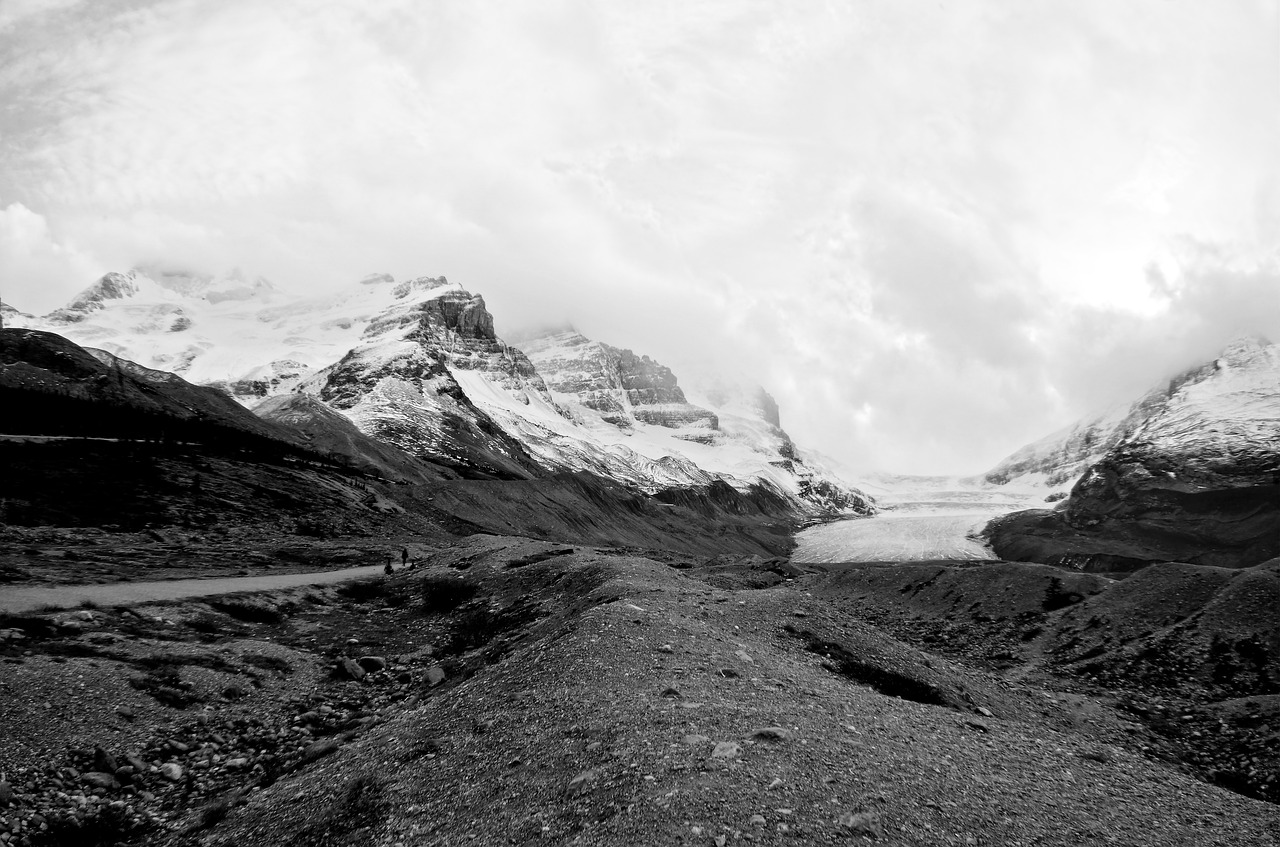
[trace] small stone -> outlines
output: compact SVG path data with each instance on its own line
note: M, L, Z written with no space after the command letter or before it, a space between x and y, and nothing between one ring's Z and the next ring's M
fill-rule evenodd
M754 659L744 650L739 650L734 654L739 660L748 663L753 663Z
M160 774L166 779L172 782L176 782L182 779L184 774L183 768L176 763L171 762L160 765Z
M764 826L766 823L766 818L762 815L757 813L751 816L748 823L752 826Z
M699 734L686 734L683 740L686 745L691 746L699 746L710 742L710 738L708 736Z
M721 741L716 744L712 753L712 758L717 758L730 759L738 757L742 748L737 742L727 741Z
M783 727L775 726L770 726L757 729L753 731L752 738L759 740L770 741L774 742L791 740L794 734L789 730Z
M370 673L378 672L384 670L387 665L387 660L379 656L363 656L358 659L357 662L361 668Z
M14 798L14 790L11 784L6 781L0 781L0 806L5 806L12 802Z
M716 847L725 847L727 840L727 836L723 835L718 835L713 839Z
M989 718L995 715L988 709L984 707L978 707L976 711L981 715Z
M594 769L588 769L578 774L569 781L565 792L571 797L579 796L591 790L599 779L599 773Z
M702 827L697 825L690 826L690 833L694 838L700 837L705 833Z
M779 778L776 778L771 781L766 790L771 791L775 790L783 786L783 780Z
M447 675L442 667L437 664L427 669L425 677L429 686L435 687L441 684L447 679Z
M83 610L75 613L74 617L79 620L86 622L93 622L95 619L94 615L91 611Z
M853 834L877 839L883 836L884 832L880 819L880 814L873 812L862 812L858 813L847 813L841 816L838 821L839 825Z
M118 716L127 721L132 721L136 718L136 714L134 710L127 706L122 705L116 707L115 712Z
M665 653L669 654L674 653L674 649L673 645L669 644L663 644L657 648L657 652Z
M677 689L669 686L662 691L661 696L665 698L679 698L681 695Z

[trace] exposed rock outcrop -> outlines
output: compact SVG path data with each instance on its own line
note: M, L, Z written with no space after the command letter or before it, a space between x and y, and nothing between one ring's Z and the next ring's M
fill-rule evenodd
M561 395L560 402L579 405L599 413L602 420L621 429L627 429L640 422L676 429L716 430L719 421L714 413L690 404L671 369L646 356L586 338L571 327L527 339L519 342L554 393ZM691 439L708 440L710 434L690 434Z

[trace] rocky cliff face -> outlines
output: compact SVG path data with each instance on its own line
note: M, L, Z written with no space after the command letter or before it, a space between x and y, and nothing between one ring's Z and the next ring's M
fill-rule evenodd
M685 434L685 438L707 442L717 425L716 414L690 404L671 369L645 356L586 338L571 327L523 340L519 343L560 401L599 413L600 419L621 429L629 429L639 422L675 429L696 430Z
M1035 534L1046 538L1070 536L1070 552L1079 552L1093 543L1101 550L1136 561L1166 559L1234 566L1253 564L1280 553L1280 349L1260 338L1242 338L1233 343L1215 360L1181 374L1135 403L1109 449L1079 478L1059 515L1041 520Z
M646 356L637 355L630 350L610 348L616 356L620 384L635 420L675 429L688 428L715 430L718 422L714 413L690 404L671 370ZM705 437L710 444L710 433ZM692 440L698 435L689 435Z

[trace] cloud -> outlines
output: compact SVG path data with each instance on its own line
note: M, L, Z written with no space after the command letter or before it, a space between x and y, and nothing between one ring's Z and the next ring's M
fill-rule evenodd
M33 282L65 274L69 269L86 279L93 271L93 263L73 247L60 242L51 231L46 219L19 203L12 203L0 210L0 279L5 283L0 292L0 298L21 311L37 311L26 299Z
M20 25L31 25L32 21L47 17L56 13L68 10L80 4L84 0L8 0L0 10L0 33L17 28Z
M1273 6L1202 7L1157 1L936 4L919 0L855 7L770 1L624 3L366 2L110 0L75 6L22 0L0 15L0 193L13 234L0 244L0 263L25 309L51 309L98 274L138 263L170 263L213 273L237 265L300 291L328 290L376 270L407 276L442 273L487 297L501 332L571 319L586 333L669 360L742 370L777 393L794 435L844 459L920 471L975 471L1205 347L1267 301L1265 258L1276 249L1280 85Z

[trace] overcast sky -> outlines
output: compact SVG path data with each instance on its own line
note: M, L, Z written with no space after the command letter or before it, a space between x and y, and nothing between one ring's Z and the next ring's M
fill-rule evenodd
M1213 353L1240 330L1280 335L1280 0L749 2L433 2L357 0L0 0L0 296L24 311L47 312L105 272L148 262L213 273L237 266L292 290L328 290L378 270L404 277L441 274L486 297L500 332L570 319L587 335L644 352L678 368L699 364L736 371L770 389L795 440L858 466L924 473L979 472L1018 447Z

